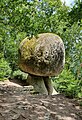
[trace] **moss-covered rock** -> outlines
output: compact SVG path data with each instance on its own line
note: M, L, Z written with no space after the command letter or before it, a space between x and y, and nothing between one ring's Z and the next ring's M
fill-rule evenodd
M26 38L20 43L19 50L19 67L20 67L22 71L35 75L40 76L55 76L59 74L62 70L64 66L65 58L65 51L63 42L59 36L52 33L42 33L44 34L40 34L36 37L38 38L34 37L33 38L29 40L30 39Z

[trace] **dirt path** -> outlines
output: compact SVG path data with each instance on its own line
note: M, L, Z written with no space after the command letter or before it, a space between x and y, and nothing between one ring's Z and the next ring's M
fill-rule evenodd
M33 89L32 86L24 86L24 84L19 82L14 82L7 81L3 82L0 82L0 120L82 120L82 109L79 105L78 103L74 102L74 100L69 99L59 94L59 95L50 96L44 95L33 95L32 92ZM18 84L19 83L21 84Z

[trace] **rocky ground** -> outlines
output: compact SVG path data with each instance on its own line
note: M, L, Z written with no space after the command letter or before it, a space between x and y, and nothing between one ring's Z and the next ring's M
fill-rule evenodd
M43 95L33 94L33 87L31 86L26 86L22 83L19 82L15 83L17 81L10 81L8 80L4 82L0 82L0 120L82 120L82 108L79 104L79 102L74 101L76 100L66 98L65 96L61 95L60 94L51 96Z

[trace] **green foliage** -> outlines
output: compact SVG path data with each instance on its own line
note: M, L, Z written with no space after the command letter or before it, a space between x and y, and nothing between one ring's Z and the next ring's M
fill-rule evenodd
M9 63L6 63L8 62L4 60L6 59L1 58L0 61L0 80L3 80L9 78L11 74L11 68L9 67Z
M20 32L22 33L18 33L16 36L12 37L14 36L10 36L10 34L6 35L5 39L4 48L5 46L4 51L4 56L6 60L10 63L10 66L13 72L18 69L18 47L20 42L20 38L23 39L25 35L26 36L27 35L23 32ZM15 37L16 37L16 38L15 39ZM6 41L6 39L7 39L7 40Z
M70 17L72 18L69 20L73 23L79 21L79 25L80 24L82 17L81 18L82 14L82 0L75 0L75 3L72 9L69 13Z
M64 69L62 73L57 77L56 78L52 78L54 86L58 92L59 91L61 93L65 94L66 96L72 98L76 97L81 98L82 96L82 81L80 80L75 79L75 77L70 70Z
M82 64L81 66L82 62L82 51L81 53L82 49L82 33L81 28L82 27L78 26L78 23L74 23L71 27L66 30L62 36L62 38L63 38L65 42L64 42L66 50L66 65L71 71L74 75L76 79L82 79Z
M28 73L25 73L19 70L15 71L14 72L12 78L18 79L21 80L26 80L28 75L26 74Z

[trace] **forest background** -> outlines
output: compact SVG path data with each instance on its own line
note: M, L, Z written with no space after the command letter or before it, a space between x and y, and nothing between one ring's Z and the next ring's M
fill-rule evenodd
M54 33L60 36L64 42L66 54L65 66L63 71L59 76L55 77L50 78L53 80L53 84L55 88L58 92L62 93L71 98L76 98L74 97L81 98L82 96L82 1L80 0L75 0L73 6L71 7L66 6L66 4L61 2L61 0L1 0L0 3L0 80L11 79L19 79L24 80L27 78L27 74L23 73L19 68L18 63L18 48L21 41L23 39L27 36L30 38L34 35L41 33L49 32Z

